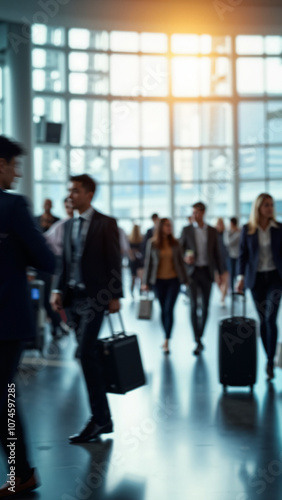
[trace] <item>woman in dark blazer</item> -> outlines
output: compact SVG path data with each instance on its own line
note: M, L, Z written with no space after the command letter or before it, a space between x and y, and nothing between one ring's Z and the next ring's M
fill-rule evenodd
M274 211L274 205L272 197L266 193L261 193L254 202L249 222L242 229L240 244L240 250L238 262L238 280L236 288L238 292L243 292L244 288L250 288L260 319L260 332L263 344L268 360L266 369L269 380L274 378L274 359L277 341L277 326L276 322L282 291L282 224L276 221Z
M146 251L145 264L142 289L148 290L150 285L153 287L161 307L161 319L165 334L165 341L163 347L164 354L169 354L169 342L173 325L173 310L179 291L181 283L188 283L188 279L184 263L180 245L173 235L171 221L164 217L160 222L155 237L149 240L146 247Z

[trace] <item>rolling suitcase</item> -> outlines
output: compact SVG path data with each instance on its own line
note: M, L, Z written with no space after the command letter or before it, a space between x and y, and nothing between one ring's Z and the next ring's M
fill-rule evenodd
M121 333L114 333L111 317L107 314L111 332L111 337L105 338L98 340L98 346L101 364L103 369L106 388L106 392L118 394L122 394L144 385L146 382L139 349L137 335L127 335L125 332L121 315L119 312L119 318L122 328Z
M250 386L252 392L256 380L256 368L257 364L256 343L256 322L252 319L246 318L246 302L245 295L243 295L243 316L234 316L234 297L243 294L233 293L232 300L231 317L221 320L219 326L219 374L220 382L223 386L225 392L228 386Z
M34 340L30 342L26 342L25 349L38 350L42 353L44 348L45 340L45 323L46 315L44 305L44 290L45 286L43 280L33 280L28 283L30 295L30 299L32 304L33 317L35 325L36 331L36 336Z

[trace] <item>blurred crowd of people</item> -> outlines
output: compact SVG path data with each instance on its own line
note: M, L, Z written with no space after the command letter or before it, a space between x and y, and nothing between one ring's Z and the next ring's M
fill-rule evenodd
M69 326L75 331L78 347L77 356L80 360L88 395L91 417L82 431L69 437L70 443L87 443L103 434L114 432L100 360L97 340L105 314L120 312L120 300L123 296L122 275L122 259L126 257L131 274L130 292L133 298L137 287L139 293L153 291L160 305L162 326L165 339L162 347L165 355L170 354L170 341L173 329L173 312L181 286L186 287L190 302L188 309L195 342L194 356L200 356L204 348L203 338L208 316L212 286L215 279L220 290L220 305L224 307L227 294L236 290L239 294L250 288L258 314L260 334L267 359L266 371L269 381L274 378L274 359L277 342L277 317L282 291L282 224L276 220L273 200L270 194L262 193L254 201L249 220L240 230L236 217L231 217L227 229L221 217L213 227L206 222L206 205L200 201L192 205L192 213L179 239L175 237L171 219L152 214L152 225L143 236L139 224L134 224L130 235L126 235L115 219L99 212L91 205L96 189L96 182L86 174L70 176L68 193L64 201L66 216L62 221L52 213L52 200L46 199L43 205L44 212L38 217L33 216L24 197L9 192L16 178L21 176L18 166L18 158L25 153L20 145L0 135L0 257L1 263L0 306L0 440L7 453L7 388L12 386L21 354L25 347L25 342L36 336L27 279L27 268L31 277L36 276L45 283L44 305L50 322L52 338L56 339L68 333ZM37 487L39 483L36 472L30 465L19 411L16 412L17 440L16 492L28 491ZM0 490L0 497L5 497L9 492L9 481ZM183 318L183 330L189 328Z

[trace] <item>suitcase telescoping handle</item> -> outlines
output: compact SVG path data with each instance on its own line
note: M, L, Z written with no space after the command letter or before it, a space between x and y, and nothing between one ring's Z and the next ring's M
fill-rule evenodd
M116 335L114 332L113 323L111 317L111 313L110 315L107 311L106 315L107 315L110 328L111 334L111 335L114 339ZM126 335L123 321L122 316L120 311L118 311L117 315L118 315L122 331L119 333Z
M234 317L234 307L235 297L237 296L241 296L243 300L243 317L246 317L246 298L245 293L232 292L231 309L231 317Z

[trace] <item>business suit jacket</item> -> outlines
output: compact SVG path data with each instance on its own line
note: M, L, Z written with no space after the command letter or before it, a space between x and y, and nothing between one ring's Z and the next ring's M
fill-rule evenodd
M160 250L154 246L151 238L147 243L146 252L143 281L144 284L149 285L149 284L154 285L157 279L157 275L160 259ZM188 278L185 267L183 259L182 252L180 245L176 245L172 247L174 265L176 273L180 283L188 283Z
M117 299L122 297L121 267L121 257L118 228L115 219L104 215L95 210L90 223L81 259L81 267L82 279L85 285L88 297L94 298L99 306L107 306L110 300ZM62 255L62 264L55 282L55 288L63 292L63 304L65 307L70 306L70 291L68 285L71 279L72 249L72 237L74 218L65 222L63 257Z
M142 244L141 250L143 257L144 259L146 255L146 249L148 241L153 237L155 229L154 225L152 228L148 229L143 239Z
M35 327L32 314L31 303L26 275L26 268L30 266L51 273L55 270L55 258L53 254L48 248L44 238L37 227L33 217L30 213L26 201L22 196L13 194L0 190L0 296L0 340L15 340L19 339L26 340L34 338L35 334Z
M240 247L237 270L239 275L244 275L244 281L245 287L250 289L254 288L259 259L259 249L258 230L252 235L248 234L248 223L242 227L240 242ZM277 222L277 227L270 227L271 241L271 245L273 260L279 274L282 279L282 224Z
M214 271L217 270L221 275L224 270L219 248L218 241L217 233L216 229L208 225L207 228L207 254L208 260L209 276L212 282L214 279ZM180 238L180 243L184 253L188 250L193 250L194 252L195 260L197 257L197 249L195 235L195 230L193 224L184 227ZM192 275L195 269L195 264L191 265L187 265L188 276Z

